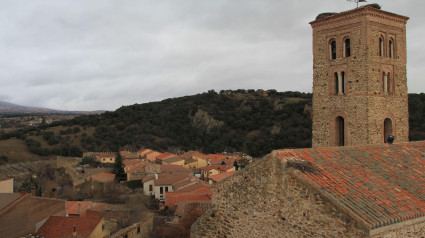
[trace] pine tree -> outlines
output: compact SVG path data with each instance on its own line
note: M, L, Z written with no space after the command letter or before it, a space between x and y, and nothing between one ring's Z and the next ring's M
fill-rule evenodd
M126 175L124 171L124 167L122 158L120 153L118 152L117 151L115 158L114 167L113 165L112 173L115 174L116 177L115 177L117 181L120 181L125 179Z

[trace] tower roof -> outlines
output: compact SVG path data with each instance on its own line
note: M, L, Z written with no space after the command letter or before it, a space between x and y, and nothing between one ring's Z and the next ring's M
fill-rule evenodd
M370 4L368 5L362 6L351 10L345 11L338 13L322 13L318 15L314 21L310 22L312 26L319 23L334 19L339 18L343 16L347 16L359 13L374 14L382 14L385 16L389 17L394 18L400 21L405 22L410 18L405 16L404 16L390 12L384 11L379 8L377 8L375 4Z

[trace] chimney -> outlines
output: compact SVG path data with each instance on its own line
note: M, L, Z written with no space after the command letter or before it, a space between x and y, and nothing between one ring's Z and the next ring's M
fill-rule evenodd
M52 188L51 192L52 190L51 196L52 198L56 198L56 188Z
M158 173L155 173L155 178L157 181L158 177Z

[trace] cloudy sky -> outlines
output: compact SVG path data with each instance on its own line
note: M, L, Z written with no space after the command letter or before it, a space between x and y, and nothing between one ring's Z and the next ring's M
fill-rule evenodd
M0 100L22 105L68 110L114 110L123 105L129 105L200 93L213 89L217 91L224 89L275 89L279 91L294 91L311 92L312 78L311 28L309 24L320 12L339 12L354 8L356 4L341 0L324 0L320 1L300 0L130 0L123 1L113 0L42 0L30 1L0 0ZM425 1L414 0L376 0L382 9L411 17L407 24L408 50L408 80L409 92L425 92L425 80L421 71L425 64L425 13Z

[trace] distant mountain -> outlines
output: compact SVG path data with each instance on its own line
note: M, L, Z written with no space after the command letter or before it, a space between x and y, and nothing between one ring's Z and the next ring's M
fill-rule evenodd
M71 111L57 110L45 108L31 107L13 104L8 102L2 101L0 101L0 113L8 114L12 113L35 114L72 114L85 115L100 114L106 112L105 110L89 111Z

